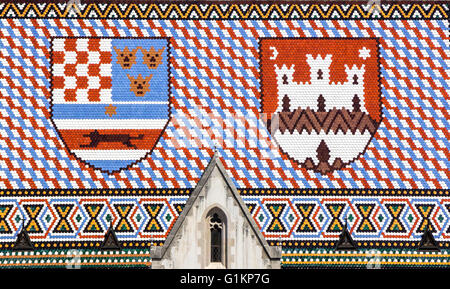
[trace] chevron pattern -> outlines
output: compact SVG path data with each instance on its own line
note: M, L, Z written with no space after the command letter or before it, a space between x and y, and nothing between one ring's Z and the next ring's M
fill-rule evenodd
M212 154L212 148L217 145L226 168L237 187L284 188L428 188L446 189L450 187L449 162L449 104L446 96L449 89L448 62L449 56L445 49L448 38L448 20L333 21L232 21L98 20L69 19L65 20L9 19L2 22L0 49L0 188L155 188L194 187ZM171 37L170 45L173 50L172 77L173 117L151 156L131 168L120 173L108 174L87 167L72 157L60 140L50 119L49 107L50 67L49 58L50 38L54 36L78 36ZM348 167L324 176L303 169L282 155L266 129L260 115L258 37L379 37L383 104L383 120L374 138L363 156Z
M144 3L136 4L109 4L105 3L101 4L93 3L76 5L65 3L42 3L38 4L32 3L0 3L0 17L19 18L87 18L121 19L125 18L146 19L338 19L447 19L449 11L448 4L433 3L429 4L384 4L380 5L354 4L326 4L322 5L316 4L148 4Z
M355 240L363 244L376 241L385 242L395 241L419 241L423 232L425 220L430 220L431 227L439 240L446 242L449 236L447 232L449 213L447 209L446 201L439 198L401 197L396 198L386 197L368 197L314 196L308 197L302 196L250 197L244 196L245 202L256 208L252 210L252 216L266 238L273 241L278 239L285 240L284 244L296 246L312 246L314 242L323 244L327 241L335 241L343 229L344 224L347 220L349 230Z
M283 246L298 247L333 247L346 221L352 237L360 247L416 247L429 220L430 229L442 248L448 248L450 244L450 202L448 190L433 191L415 190L372 190L268 190L264 189L250 190L239 190L252 217L266 239L273 245L281 239ZM189 197L191 190L160 190L147 191L123 190L69 190L1 191L0 206L0 248L9 248L20 231L23 217L25 227L32 241L39 248L94 248L99 247L111 223L123 247L148 247L153 243L162 244L176 221Z
M188 196L168 196L160 197L156 196L140 197L87 197L57 197L35 198L0 198L0 242L9 242L14 240L21 229L22 219L25 218L25 228L33 240L38 242L67 241L102 241L109 226L113 224L117 235L121 241L145 241L146 246L148 240L164 240L180 213L178 207L187 201Z

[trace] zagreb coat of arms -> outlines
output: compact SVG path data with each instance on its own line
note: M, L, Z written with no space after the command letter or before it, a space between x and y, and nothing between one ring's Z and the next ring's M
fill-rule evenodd
M303 167L322 174L326 174L341 169L361 156L374 136L382 118L379 78L378 43L376 39L368 38L262 38L260 47L261 59L261 106L268 119L268 128L283 153Z
M151 153L169 120L170 116L169 89L169 51L168 40L164 38L64 38L52 38L52 48L51 53L52 69L51 86L52 90L51 103L51 119L65 145L76 158L93 167L108 173L119 171L141 160Z

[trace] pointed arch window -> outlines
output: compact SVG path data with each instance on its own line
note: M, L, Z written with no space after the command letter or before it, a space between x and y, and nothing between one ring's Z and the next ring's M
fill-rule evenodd
M225 215L221 210L217 208L213 208L208 214L207 221L208 221L207 226L208 225L210 235L209 236L209 263L221 263L226 267L226 219Z
M211 243L210 241L211 251L211 262L222 262L222 236L223 224L217 213L214 213L210 221Z

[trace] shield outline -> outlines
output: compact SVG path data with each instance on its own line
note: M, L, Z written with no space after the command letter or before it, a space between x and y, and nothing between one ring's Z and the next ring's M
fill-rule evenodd
M111 175L128 169L150 156L160 140L172 118L172 114L171 110L173 104L172 97L172 85L171 68L172 64L171 45L171 37L120 37L98 36L86 37L66 36L68 37L50 36L49 54L50 66L49 73L50 71L49 87L50 95L49 104L50 120L57 133L58 137L67 151L69 155L74 157L79 162L94 170L98 170L104 173ZM54 121L53 116L53 43L54 39L84 39L125 39L129 40L132 39L164 39L168 42L166 46L167 52L167 67L168 87L167 91L168 105L168 116L165 124L155 141L153 146L145 155L129 164L125 167L113 170L107 170L97 167L81 158L74 153L72 151L66 143ZM83 169L81 165L79 169Z
M344 169L364 155L368 147L377 133L378 129L383 121L383 109L381 83L380 43L380 37L260 37L258 40L259 73L259 81L260 85L259 92L259 97L260 109L259 111L271 138L276 144L282 156L286 157L292 163L297 165L301 169L310 170L303 167L301 163L286 152L272 134L270 128L272 117L269 119L263 117L267 114L264 111L264 97L263 72L262 58L263 60L262 43L265 40L311 40L361 40L376 40L376 53L378 90L379 108L379 120L376 124L376 128L374 133L370 138L362 151L359 152L354 158L347 162L344 162L341 169L333 170L327 174ZM313 172L318 173L314 169Z

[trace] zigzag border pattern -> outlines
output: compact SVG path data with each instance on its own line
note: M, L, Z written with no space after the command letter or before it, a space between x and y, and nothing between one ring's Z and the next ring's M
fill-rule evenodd
M123 19L127 18L136 19L238 19L447 19L449 12L448 4L443 3L389 4L374 5L360 4L250 4L191 4L166 3L152 4L145 3L137 4L132 3L126 4L104 3L75 4L61 3L0 3L0 18L78 18Z
M416 248L424 229L425 220L429 220L432 231L442 248L450 248L450 199L446 190L288 190L244 189L239 191L254 220L264 236L273 245L280 240L285 247L333 247L347 219L350 233L360 247L373 247L384 248L397 247ZM26 191L31 195L3 195L0 199L0 249L9 249L21 228L21 218L25 218L24 225L37 249L73 248L99 248L110 223L112 223L123 248L147 248L152 245L162 245L188 199L190 190L162 190L42 190ZM8 191L18 193L23 191Z

